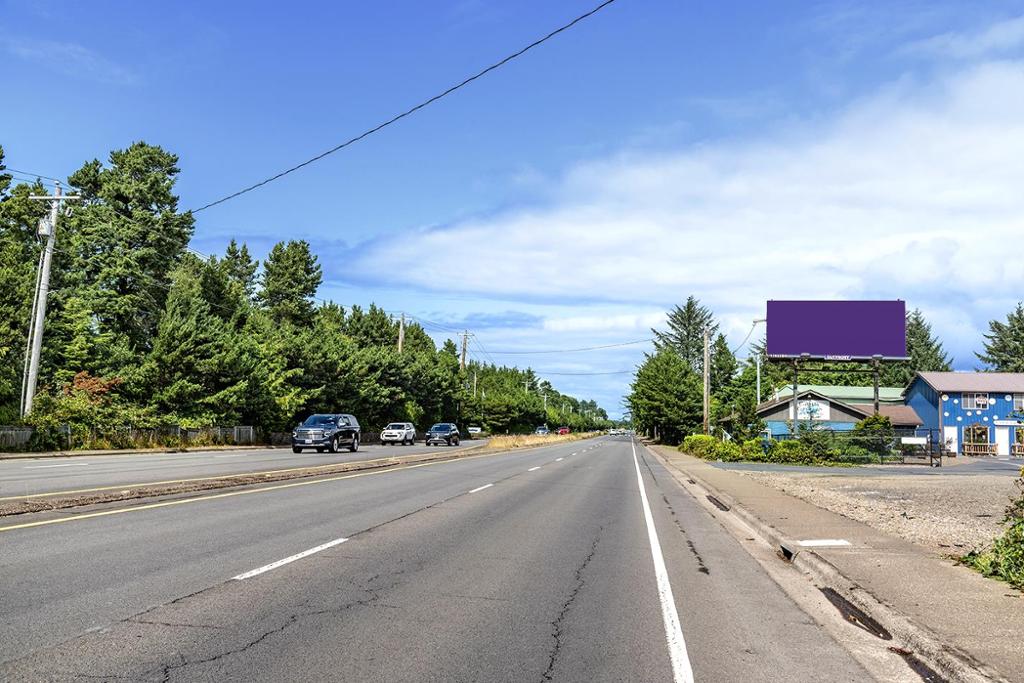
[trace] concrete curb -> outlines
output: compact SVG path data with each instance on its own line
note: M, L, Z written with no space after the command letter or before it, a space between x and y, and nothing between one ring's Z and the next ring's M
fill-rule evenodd
M177 447L167 447L144 449L110 449L32 452L0 452L0 461L7 460L46 458L58 458L91 457L113 455L142 455L178 453L205 451L258 450L273 450L287 448L287 446L274 446L257 444L252 445Z
M1005 678L969 655L946 643L928 628L914 622L901 612L880 600L815 552L803 549L795 540L787 538L775 528L751 512L729 495L719 490L691 472L685 472L664 458L655 450L645 444L644 447L686 488L689 482L679 480L678 473L694 483L689 485L715 497L725 504L767 543L788 559L796 567L820 584L829 586L884 626L899 641L929 666L950 679L959 683L1009 683Z

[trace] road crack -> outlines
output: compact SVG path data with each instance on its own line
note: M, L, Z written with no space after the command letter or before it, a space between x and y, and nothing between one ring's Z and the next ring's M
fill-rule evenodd
M600 526L591 545L589 553L578 566L575 571L573 588L560 609L558 614L551 624L554 645L549 654L549 662L547 668L542 676L541 681L549 681L553 679L554 670L561 651L563 631L563 623L572 606L585 584L583 573L595 555L604 527Z

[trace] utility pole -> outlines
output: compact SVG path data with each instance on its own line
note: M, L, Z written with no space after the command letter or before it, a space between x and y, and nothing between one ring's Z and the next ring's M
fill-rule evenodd
M466 367L466 363L468 340L469 336L473 336L466 330L461 334L462 338L462 342L460 362L460 370L464 371Z
M524 380L523 385L524 383L524 391L528 393L529 393L529 387L532 381L528 380Z
M756 406L759 406L761 402L761 354L759 353L756 357Z
M405 313L401 313L397 349L398 353L401 354L403 350L404 339L405 329Z
M76 200L81 197L72 195L62 196L61 184L56 182L54 196L29 195L30 199L50 202L50 213L48 221L44 218L40 221L38 235L47 237L47 242L41 260L29 333L28 364L22 400L22 417L31 412L37 388L44 325L49 289L49 283L58 219L63 201Z
M477 373L478 372L474 371L473 376L473 393L474 399L476 398L477 394Z
M705 328L703 336L704 345L703 360L703 433L706 435L710 434L710 330Z

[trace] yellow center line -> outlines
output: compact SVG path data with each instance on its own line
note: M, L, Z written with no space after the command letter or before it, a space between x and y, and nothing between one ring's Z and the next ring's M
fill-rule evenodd
M179 499L131 507L82 514L71 517L64 517L17 524L0 527L0 532L71 522L131 512L148 510L205 501L266 492L374 475L440 464L447 464L485 457L491 457L508 452L498 452L458 458L451 460L433 461L366 472L362 472L312 480L306 480L251 489L241 490L190 498Z
M215 481L240 477L251 477L272 475L307 470L319 470L348 465L358 465L381 462L392 459L396 456L368 460L333 463L264 471L240 472L231 474L168 480L152 482L131 483L70 490L54 491L14 496L0 497L0 502L16 500L27 500L37 498L79 494L115 490L124 490L141 487L188 483L199 481Z

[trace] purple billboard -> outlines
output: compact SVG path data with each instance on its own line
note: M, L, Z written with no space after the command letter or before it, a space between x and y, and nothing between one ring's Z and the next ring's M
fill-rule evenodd
M906 332L905 301L767 301L767 355L772 358L793 358L806 354L813 358L842 360L871 358L879 355L886 359L906 357Z

